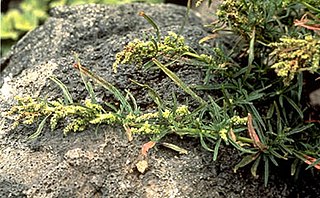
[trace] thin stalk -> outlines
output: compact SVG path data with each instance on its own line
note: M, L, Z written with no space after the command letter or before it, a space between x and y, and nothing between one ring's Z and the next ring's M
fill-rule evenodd
M302 1L301 3L309 9L314 11L320 13L320 9L318 9L314 7L306 2Z
M205 104L207 103L194 92L179 78L170 70L164 65L157 60L158 59L153 58L152 61L164 72L181 88L187 93L190 95L201 104Z
M115 95L115 96L121 103L127 112L132 112L132 110L131 106L126 99L120 92L119 90L115 88L112 84L108 82L99 76L91 72L86 68L82 66L79 64L75 64L74 67L82 73L87 76L95 80L102 86L113 94Z

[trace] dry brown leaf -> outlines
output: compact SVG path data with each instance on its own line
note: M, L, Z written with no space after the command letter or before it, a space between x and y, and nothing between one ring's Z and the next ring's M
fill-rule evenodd
M150 141L149 142L144 144L142 147L141 151L142 155L146 157L147 155L147 153L150 148L155 147L153 146L157 143L156 142Z
M231 128L228 133L230 138L235 142L236 142L236 136L232 128Z
M133 139L132 135L131 128L125 124L123 126L125 129L128 140L128 141L132 141Z
M146 160L142 160L137 163L136 164L137 169L140 173L144 173L148 167L148 162Z
M254 148L255 147L257 147L261 149L259 150L263 150L267 147L266 146L262 144L253 126L252 116L249 112L248 115L248 119L247 123L248 127L248 132L250 137L253 141Z
M317 160L315 158L305 155L304 156L306 159L307 160L303 161L309 165L312 164ZM319 170L320 170L320 163L318 163L314 165L315 168Z

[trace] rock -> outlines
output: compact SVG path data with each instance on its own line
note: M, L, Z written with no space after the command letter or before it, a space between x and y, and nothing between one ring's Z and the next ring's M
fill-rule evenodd
M161 147L149 151L148 168L143 175L134 167L142 145L149 141L149 137L135 137L132 142L128 142L122 128L102 126L89 129L81 133L73 133L63 136L61 127L52 132L46 127L38 139L32 140L25 139L35 131L37 126L20 126L12 131L10 121L2 119L0 125L0 197L245 197L278 197L319 195L319 184L311 179L310 186L302 187L291 183L291 179L275 174L271 175L268 188L264 188L262 179L255 179L250 176L249 171L241 170L236 174L231 170L240 159L238 154L234 149L222 147L217 162L212 162L212 154L201 148L198 139L188 138L182 139L176 136L166 137L165 141L175 144L189 151L187 155L181 155ZM153 103L146 95L146 91L131 83L128 79L132 78L142 83L147 83L158 91L164 98L170 100L171 91L175 91L181 103L186 96L170 79L160 72L143 73L131 65L122 65L117 74L112 72L112 65L116 52L120 51L124 45L135 38L139 38L153 31L152 26L136 14L142 10L150 16L156 19L164 35L169 30L178 32L186 10L182 7L171 5L128 4L117 6L95 5L84 5L73 7L60 7L52 10L50 18L42 25L24 36L6 57L0 60L3 70L0 74L1 79L0 100L1 112L9 109L15 95L41 97L56 99L63 96L60 90L48 77L55 74L69 89L76 102L85 99L87 94L79 74L72 66L74 62L73 52L76 52L81 60L82 65L97 73L120 89L130 89L137 99L140 105L147 105ZM207 33L202 27L201 20L192 13L183 33L188 43L197 50L202 50L196 42ZM204 74L201 70L188 65L178 64L172 69L188 84L200 83ZM109 100L113 96L97 86L96 92L100 100Z
M320 106L320 89L318 89L310 93L309 97L310 99L310 104L314 106Z

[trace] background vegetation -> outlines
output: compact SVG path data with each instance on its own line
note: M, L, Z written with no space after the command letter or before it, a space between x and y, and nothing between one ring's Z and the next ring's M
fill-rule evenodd
M57 6L87 4L91 3L100 4L117 4L137 2L137 0L24 0L20 2L12 1L11 0L11 4L8 4L8 10L1 10L1 57L10 49L12 45L16 42L27 32L35 28L42 23L43 23L48 16L48 11L52 8ZM156 3L162 2L162 0L139 0L139 2ZM4 1L1 1L2 7L4 7Z

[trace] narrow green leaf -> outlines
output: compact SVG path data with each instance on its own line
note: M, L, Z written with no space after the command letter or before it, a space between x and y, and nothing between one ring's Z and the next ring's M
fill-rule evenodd
M125 90L127 94L130 98L133 104L134 112L138 112L139 110L136 100L129 90Z
M259 156L252 166L251 169L251 174L256 178L257 176L256 171L257 173L257 169L258 167L260 162L261 156Z
M282 93L279 97L279 103L281 108L284 108L283 101L283 95Z
M250 94L246 97L246 101L249 102L262 98L265 94L263 93L257 93L255 92Z
M320 13L320 9L317 9L320 7L313 6L308 3L306 2L308 1L301 1L302 4L308 8L308 9L313 11L317 13Z
M164 142L160 144L175 151L179 152L179 154L188 154L188 151L187 150L180 147L176 145L169 143Z
M271 119L273 114L274 114L275 104L271 105L271 106L268 111L267 114L267 119Z
M309 128L315 125L312 124L310 124L297 128L293 129L289 132L285 134L288 136L302 132L303 132Z
M129 80L136 84L142 87L143 88L147 89L148 91L149 96L150 96L160 109L165 109L165 107L164 103L161 98L159 94L153 89L148 85L146 84L142 84L132 79Z
M50 114L48 115L42 120L37 129L36 132L29 136L28 139L33 139L39 136L41 133L48 117L52 115Z
M78 64L76 68L77 69L85 75L93 79L98 83L104 88L111 92L120 102L122 106L122 108L124 108L126 112L132 112L132 108L128 101L126 99L117 88L107 81L99 76L93 73L84 67L79 64Z
M298 83L297 81L298 85L298 100L300 103L302 94L303 80L303 72L299 72L297 76L297 79Z
M89 94L91 101L93 104L97 104L96 96L93 90L93 87L91 83L85 79L85 77L83 73L81 71L80 73L81 77L86 89ZM80 64L80 62L77 63ZM81 67L80 68L81 70Z
M76 61L75 65L76 64L77 65L80 72L80 75L83 82L87 91L88 92L91 99L91 102L95 104L97 103L95 94L93 90L93 88L90 82L86 80L84 75L83 73L85 72L81 71L82 69L81 65L80 60L77 53L74 53L74 57Z
M264 87L254 91L256 93L258 93L264 91L269 88L273 86L272 85L273 84L268 85Z
M281 155L273 149L271 148L270 147L269 151L272 155L278 158L282 159L287 160L287 158ZM276 167L277 166L277 162L275 162Z
M282 144L280 144L281 148L282 148L282 152L286 153L284 152L286 152L290 154L291 156L292 154L292 150L289 149L286 145Z
M301 152L294 150L292 151L293 153L296 157L304 162L306 161L306 159Z
M110 108L115 112L119 111L117 110L119 109L115 106L107 102L104 102L105 105Z
M151 41L154 45L156 50L155 50L157 55L158 51L159 47L158 49L158 43L156 43L160 41L159 40L158 38L157 41L152 37L150 39ZM157 37L159 36L161 35L157 35ZM158 33L157 32L157 34L158 34ZM150 61L149 60L149 62L150 62ZM151 60L151 62L152 62L152 61ZM145 69L146 69L146 68L145 67Z
M204 140L203 134L201 132L199 133L201 146L205 149L211 152L214 152L214 150L210 149L207 145Z
M275 100L274 102L274 106L276 110L276 114L277 120L276 119L277 123L276 121L277 125L277 133L280 135L282 132L283 128L281 122L281 114L278 106Z
M241 168L249 164L255 160L257 159L257 158L260 154L260 152L256 152L256 153L252 155L248 155L243 158L242 159L235 167L234 170L235 173L239 168Z
M154 66L154 63L150 60L148 61L145 63L144 63L142 67L144 71L146 71L150 69Z
M302 120L304 116L303 117L303 113L296 103L290 98L284 95L284 97L289 103L297 112L299 115Z
M201 104L206 104L206 102L195 93L179 78L170 70L156 59L154 58L151 60L164 72L181 88L187 93L190 95Z
M265 162L264 166L265 164L264 169L264 186L266 187L268 183L269 175L269 160L264 154L263 158L264 156L264 164Z
M57 78L54 76L50 76L52 77L49 77L52 81L56 83L61 89L63 93L65 100L65 104L72 104L73 102L72 96L71 96L70 92L69 92L67 87Z
M213 159L213 161L216 161L218 154L219 149L220 147L221 139L220 137L216 143L214 150Z
M251 151L253 150L246 149L242 147L238 144L232 140L230 138L229 141L235 148L244 153L252 154L257 152L255 151Z
M291 176L295 175L297 168L298 163L299 165L300 160L299 159L295 159L291 165Z
M315 166L316 165L320 163L320 158L319 158L316 160L306 168L306 170L310 168Z
M208 85L196 85L192 87L195 88L197 90L218 90L222 89L222 87L223 85L225 89L233 89L234 87L234 85L228 84L212 84Z
M272 155L269 156L269 157L271 161L275 166L279 166L279 165L276 160L274 156Z
M250 109L251 107L252 113L256 119L257 119L259 123L263 128L265 131L266 129L265 123L264 123L262 118L257 110L253 104L249 104ZM261 136L258 137L262 138ZM264 142L263 142L264 144L266 143Z
M249 106L252 110L252 112L254 116L255 120L254 118L253 123L255 123L256 127L255 126L255 131L259 138L261 143L265 146L266 144L267 146L266 137L263 133L263 130L266 130L266 128L265 124L262 119L259 113L255 107L253 106L255 105L249 104ZM258 120L258 122L255 121ZM260 128L263 127L263 129Z
M158 26L152 18L147 15L142 11L138 13L140 14L139 15L145 18L149 23L150 24L151 24L156 31L157 39L158 43L160 40L160 30Z
M252 68L252 64L254 59L254 52L255 36L255 28L253 28L253 29L250 42L249 49L248 65L248 68L246 72L245 79L247 79L247 77L248 77L250 73Z

